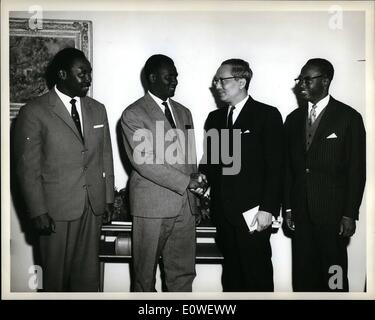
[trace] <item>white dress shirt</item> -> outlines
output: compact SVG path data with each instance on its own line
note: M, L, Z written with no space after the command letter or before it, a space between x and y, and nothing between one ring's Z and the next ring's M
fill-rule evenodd
M315 112L316 110L316 115L315 119L317 119L319 115L322 111L328 104L329 103L330 95L328 95L322 99L318 102L316 103L316 107ZM312 108L312 107L314 104L309 101L308 104L308 109L309 107L308 113L310 116Z
M232 118L233 120L233 126L242 109L247 101L249 97L250 96L246 96L245 98L235 105L234 104L235 110L234 108ZM228 107L227 116L227 120L231 109L231 106Z
M67 109L70 115L71 115L71 112L72 104L69 102L73 99L77 100L76 101L75 105L80 118L81 130L83 136L84 132L83 127L83 122L81 106L81 102L79 97L74 97L72 98L70 97L58 90L56 84L54 88L54 89L58 96L60 98L64 105Z
M162 100L158 97L154 95L149 91L148 92L153 99L161 109L165 115L165 106L161 104L165 101ZM173 110L172 106L170 102L170 101L169 97L166 102L167 102L168 105L172 115L174 123L177 125Z

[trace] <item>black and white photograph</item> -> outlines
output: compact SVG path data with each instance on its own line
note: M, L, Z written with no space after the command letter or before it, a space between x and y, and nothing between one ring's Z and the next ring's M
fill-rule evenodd
M374 1L107 1L7 1L1 2L1 113L2 299L244 299L375 299L373 194L374 190Z

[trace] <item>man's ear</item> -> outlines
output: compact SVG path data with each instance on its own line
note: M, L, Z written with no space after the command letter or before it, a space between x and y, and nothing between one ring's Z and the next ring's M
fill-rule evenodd
M246 84L246 79L242 78L240 78L239 81L241 86L240 87L241 89L245 88Z
M66 80L67 76L67 72L64 70L59 70L58 73L58 78L63 81Z
M156 81L156 75L153 73L150 74L148 79L150 83L155 83Z
M323 78L322 82L324 86L324 88L327 88L325 89L329 88L330 84L331 81L327 78L325 78L327 77Z

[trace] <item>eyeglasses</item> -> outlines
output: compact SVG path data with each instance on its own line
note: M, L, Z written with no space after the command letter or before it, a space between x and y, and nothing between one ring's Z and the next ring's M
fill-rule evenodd
M305 83L306 85L310 85L312 84L312 80L318 78L325 76L321 74L321 75L316 76L312 77L299 77L295 79L294 80L297 85Z
M225 82L223 81L231 79L236 79L241 77L233 76L232 77L218 78L214 78L212 82L215 87L219 82L222 86Z

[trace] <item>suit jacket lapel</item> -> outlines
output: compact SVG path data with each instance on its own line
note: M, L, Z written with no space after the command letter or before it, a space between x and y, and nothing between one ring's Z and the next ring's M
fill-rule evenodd
M256 108L254 102L254 101L250 95L247 101L243 107L236 120L233 125L233 129L240 128L246 128L253 117L255 112L256 112ZM226 120L227 122L227 118L226 116Z
M79 133L76 126L75 125L71 116L61 100L53 89L52 91L51 89L50 94L49 101L53 111L58 117L64 121L67 126L69 126L81 143L83 142Z
M169 122L165 116L165 115L161 109L151 96L147 93L144 98L145 98L147 111L150 115L150 117L156 121L163 121L164 123L164 131L165 137L169 137L171 142L173 140L170 134L168 136L167 134L168 130L170 133L173 131L170 131L172 128ZM175 111L174 114L177 128L181 128L182 124L181 123L180 117L176 108L171 112ZM179 149L180 154L183 154L183 149L179 138L177 134L177 146Z
M302 150L304 150L305 153L306 151L306 123L308 115L308 106L303 106L302 108L301 106L300 118L298 122L296 123L298 123L300 127L298 128L301 146ZM310 150L311 149L311 145L309 149Z
M317 128L313 140L309 149L309 151L315 147L319 142L320 140L325 138L325 134L327 134L327 133L337 117L336 113L337 109L336 105L333 98L331 97L330 96L330 100L323 115Z
M219 117L217 119L217 128L220 129L227 129L227 120L228 108L226 107L224 107L220 109Z
M84 141L86 142L90 136L90 130L91 132L93 126L92 119L93 119L91 106L88 100L84 98L80 98L81 103L81 107L82 117L81 124L83 127L83 131Z
M156 121L164 121L164 125L165 131L167 131L172 128L166 118L162 110L161 109L151 96L147 93L144 97L146 102L147 111L150 115L150 117L154 119Z
M171 112L172 112L175 119L176 128L183 130L185 132L184 124L182 120L181 114L179 113L179 109L175 107L175 105L174 101L170 99L170 103L172 108ZM167 121L168 123L169 125L169 121Z

